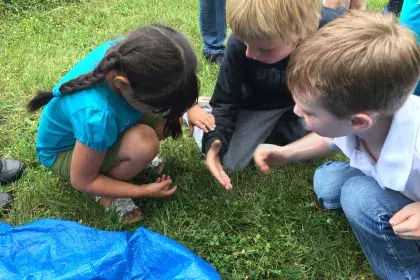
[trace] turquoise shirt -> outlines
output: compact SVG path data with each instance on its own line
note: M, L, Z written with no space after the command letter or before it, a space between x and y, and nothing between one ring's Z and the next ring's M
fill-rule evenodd
M109 48L118 43L118 41L110 41L101 45L76 64L57 84L53 89L53 98L44 108L40 120L36 145L36 152L39 160L45 167L51 167L56 159L58 153L62 151L74 149L76 139L93 150L103 152L107 151L114 143L122 132L139 122L143 114L132 107L121 97L111 90L111 89L104 81L91 88L85 89L71 94L61 95L59 89L62 84L81 75L93 71L94 69L104 56Z
M417 39L420 43L420 4L419 0L405 0L402 9L400 18L400 22L405 25L412 30L417 34Z
M420 45L420 1L418 0L404 0L400 18L400 22L409 28L415 33L417 37L417 41L418 41ZM416 95L420 96L420 84L419 84L416 89L414 93Z

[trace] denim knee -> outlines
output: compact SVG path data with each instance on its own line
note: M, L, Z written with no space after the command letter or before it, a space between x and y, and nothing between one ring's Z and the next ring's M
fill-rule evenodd
M386 215L386 213L379 213L383 208L380 197L384 191L378 184L374 178L369 176L355 176L346 181L341 190L340 200L342 208L348 220L357 224L370 221L374 219L380 214Z
M341 207L340 202L340 195L342 187L348 179L354 176L357 176L363 174L358 170L351 167L348 163L342 162L333 162L329 161L323 165L318 168L315 172L313 181L315 193L319 201L325 208L330 209L336 209Z

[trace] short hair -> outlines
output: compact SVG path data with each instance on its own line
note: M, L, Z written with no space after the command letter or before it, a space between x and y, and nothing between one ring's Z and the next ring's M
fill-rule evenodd
M356 113L364 111L376 111L382 116L389 116L393 114L402 106L417 84L420 76L420 50L414 34L408 29L398 23L393 16L376 13L360 12L355 11L341 17L325 26L301 43L292 54L287 69L287 80L288 86L294 97L306 101L314 101L321 100L326 109L339 118L344 118Z
M227 19L234 35L242 41L254 41L252 40L275 42L285 42L298 43L304 39L310 34L317 30L321 17L322 1L318 0L230 0L227 4Z

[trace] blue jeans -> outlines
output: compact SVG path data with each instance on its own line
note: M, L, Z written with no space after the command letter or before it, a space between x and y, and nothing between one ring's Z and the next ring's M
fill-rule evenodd
M226 37L226 0L200 0L200 9L199 22L201 35L204 43L204 53L209 54L223 54L225 48L223 44Z
M346 216L375 274L382 279L390 279L394 280L405 279L420 279L420 240L408 240L398 237L393 231L389 221L391 217L405 206L414 202L398 192L381 188L373 177L365 176L360 170L350 167L349 163L339 162L328 162L316 170L314 177L314 188L319 201L328 209L342 209Z

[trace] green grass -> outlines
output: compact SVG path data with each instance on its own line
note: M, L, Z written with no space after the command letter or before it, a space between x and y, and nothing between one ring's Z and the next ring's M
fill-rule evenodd
M315 169L322 161L279 168L267 176L262 176L252 167L232 175L234 188L233 192L226 192L213 180L205 168L203 160L193 140L185 136L177 141L166 141L162 146L162 153L167 161L165 172L173 176L180 189L173 197L159 200L140 200L147 216L143 226L166 235L182 243L201 256L216 268L224 279L374 279L372 272L344 217L336 213L317 212L313 207L312 176ZM72 220L101 229L116 230L135 230L135 227L124 227L118 220L115 213L107 213L88 196L76 191L67 183L60 180L36 161L34 147L39 115L30 115L25 112L24 105L38 89L50 89L66 71L88 52L102 42L122 34L139 25L158 22L173 26L188 35L200 60L200 77L203 95L211 95L217 74L217 68L206 63L201 55L201 41L198 26L198 0L94 0L66 6L60 6L48 11L11 14L0 17L0 43L0 155L4 158L12 157L22 159L29 167L18 182L6 188L15 190L15 201L11 210L2 217L3 221L17 225L46 217ZM370 9L381 9L385 4L385 0L370 0ZM148 173L143 176L144 181L152 180L155 175Z

